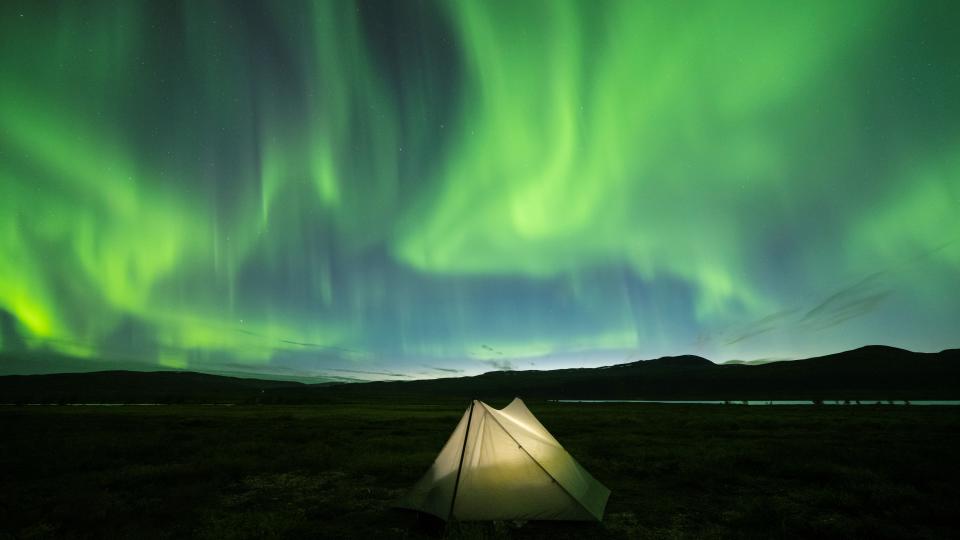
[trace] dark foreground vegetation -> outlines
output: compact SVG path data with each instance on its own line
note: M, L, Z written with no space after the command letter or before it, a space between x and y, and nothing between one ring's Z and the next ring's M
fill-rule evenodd
M613 491L603 523L481 523L447 527L435 520L391 508L391 503L426 470L463 412L465 401L422 404L334 404L311 406L1 407L0 417L0 538L551 538L957 538L960 509L960 409L951 407L834 406L812 407L752 407L725 405L558 404L528 401L528 406L589 471Z

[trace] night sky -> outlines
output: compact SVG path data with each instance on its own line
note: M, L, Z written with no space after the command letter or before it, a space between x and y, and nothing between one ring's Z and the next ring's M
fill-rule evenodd
M79 370L89 365L157 367L283 376L353 379L436 377L487 371L601 365L674 354L699 354L715 360L796 358L880 343L929 352L960 345L960 3L949 1L539 1L218 2L201 0L54 2L4 0L0 13L0 350L68 355Z

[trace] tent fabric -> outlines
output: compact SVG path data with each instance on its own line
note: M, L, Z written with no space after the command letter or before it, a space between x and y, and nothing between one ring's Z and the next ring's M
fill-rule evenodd
M426 512L445 520L471 521L512 519L521 520L601 520L610 491L590 475L541 424L520 399L516 398L500 411L480 401L473 401L428 471L400 502L398 506Z

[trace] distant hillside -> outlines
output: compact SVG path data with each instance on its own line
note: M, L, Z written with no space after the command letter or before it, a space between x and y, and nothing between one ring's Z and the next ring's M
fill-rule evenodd
M724 365L760 365L769 363L773 362L793 360L789 358L776 358L774 359L764 359L742 360L729 360L722 363Z
M536 371L495 371L472 377L325 385L228 377L187 372L135 372L125 371L0 377L0 403L49 402L155 402L316 403L349 400L491 399L518 396L534 399L763 400L772 399L854 399L869 400L904 399L960 399L960 350L953 349L935 353L917 353L891 347L872 346L810 359L764 363L760 365L716 364L697 356L666 357L605 367Z
M30 351L22 350L0 351L0 376L10 375L71 374L112 371L154 372L163 371L183 371L172 368L160 368L156 363L138 359L132 359L121 356L110 356L102 358L81 358L45 350ZM204 370L205 373L227 377L254 378L268 380L301 382L308 384L334 382L344 382L338 377L320 376L290 372L285 373L272 371L261 372L251 371L254 366L237 366L232 370L225 368L214 370Z
M216 403L225 402L230 403L254 401L266 391L305 386L297 382L251 379L187 372L163 371L148 372L130 371L99 371L101 372L31 375L16 375L0 377L0 403Z
M960 399L960 350L953 349L935 353L917 353L886 346L869 346L850 351L802 360L772 362L759 365L716 364L697 356L667 357L606 367L541 371L498 371L472 377L343 385L321 390L305 387L281 391L285 398L310 400L311 396L346 399L439 397L462 398L499 398L516 396L545 399L753 400L780 399Z

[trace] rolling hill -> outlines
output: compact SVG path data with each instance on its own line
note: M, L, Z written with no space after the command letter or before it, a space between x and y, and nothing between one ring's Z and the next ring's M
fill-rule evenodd
M268 390L272 391L305 385L298 382L252 379L191 372L161 371L148 372L119 371L30 375L14 375L0 377L0 403L224 403L251 402Z
M620 399L687 400L850 399L854 400L921 399L960 399L960 348L934 353L919 353L886 346L869 346L845 352L801 360L773 362L758 365L738 364L717 364L697 356L666 357L604 367L535 371L496 371L470 377L342 384L306 384L297 382L241 378L188 372L107 371L84 373L0 376L0 403L146 402L155 403L317 403L336 401L470 399L491 399L521 396L531 399Z
M809 359L766 363L759 365L719 365L697 356L666 357L605 367L543 371L502 371L462 378L395 382L380 382L332 387L323 391L324 395L345 398L386 397L409 398L421 395L452 398L524 396L528 398L557 399L739 400L808 399L960 399L960 348L934 353L918 353L886 346L869 346L858 349ZM306 395L315 390L305 386L288 393Z

